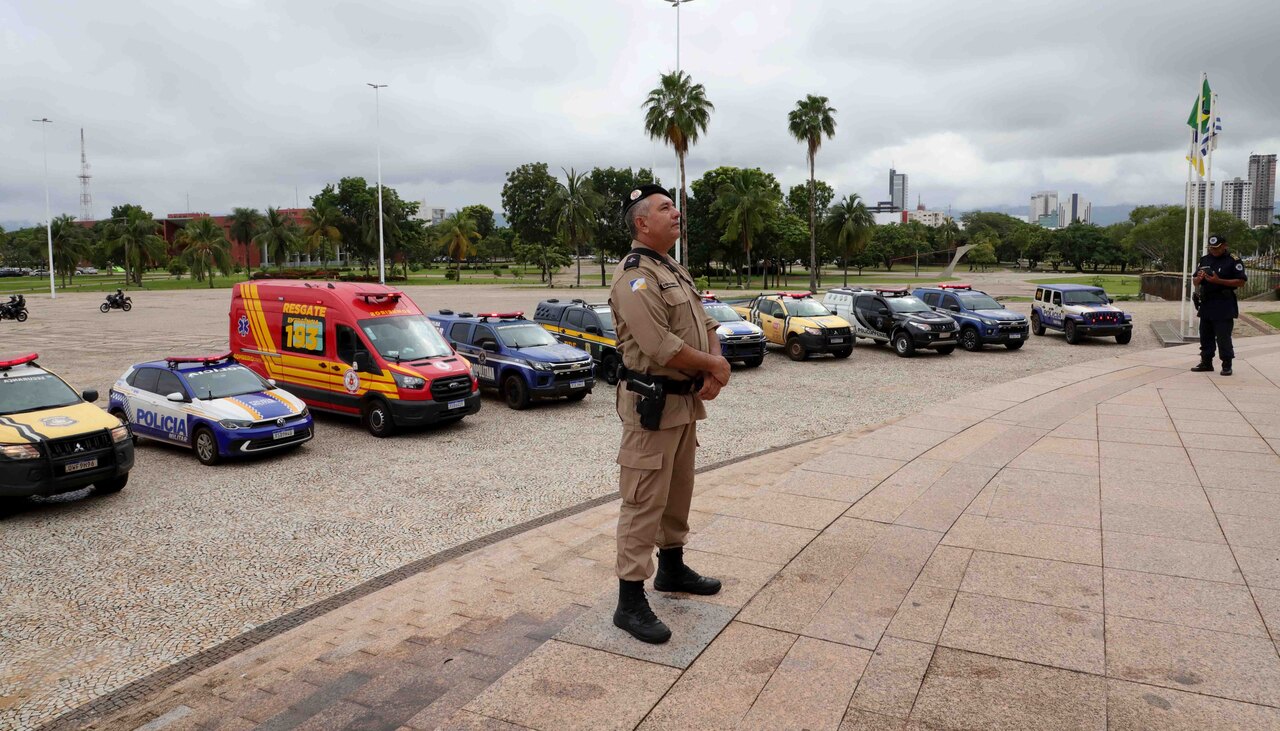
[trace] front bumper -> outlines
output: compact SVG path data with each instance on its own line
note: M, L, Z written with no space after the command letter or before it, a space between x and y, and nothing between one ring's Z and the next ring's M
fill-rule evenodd
M721 354L727 361L739 360L759 357L763 357L766 351L766 340L761 336L758 340L720 340Z
M814 353L829 353L853 348L853 333L841 335L816 335L808 333L800 333L798 337L805 350Z
M437 423L444 420L474 414L480 410L481 402L480 392L476 390L467 396L445 402L430 400L417 401L399 400L388 401L391 413L395 423L401 426L413 426Z
M905 331L909 333L916 348L937 348L949 346L956 346L958 342L958 331L920 331L911 327L906 327Z
M536 398L552 398L582 393L591 393L595 385L594 377L589 377L568 381L556 382L547 386L539 386L531 389L531 395ZM574 386L575 382L582 385Z
M44 457L27 460L0 460L0 497L50 496L78 490L98 482L115 478L128 473L134 464L134 447L130 439L108 448L78 455L71 458L54 458ZM93 459L97 460L97 467L68 472L66 468Z
M1132 331L1132 322L1118 323L1107 323L1093 324L1081 321L1076 321L1076 325L1077 329L1081 334L1089 336L1111 336Z
M1028 339L1029 327L1025 322L1014 326L999 326L995 328L979 327L980 340L985 344L1006 344L1010 342L1020 342Z
M219 448L222 457L246 456L296 446L311 440L314 435L313 423L310 417L278 427L274 426L225 431L219 435ZM286 430L294 432L288 436L277 438L276 435Z

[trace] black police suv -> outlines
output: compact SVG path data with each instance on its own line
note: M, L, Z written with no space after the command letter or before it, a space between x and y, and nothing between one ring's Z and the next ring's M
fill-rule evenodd
M944 355L952 353L957 345L958 325L952 317L934 310L922 300L907 293L905 289L879 289L871 291L863 290L854 293L850 322L855 337L870 339L878 343L890 343L899 357L912 357L918 349L932 349Z

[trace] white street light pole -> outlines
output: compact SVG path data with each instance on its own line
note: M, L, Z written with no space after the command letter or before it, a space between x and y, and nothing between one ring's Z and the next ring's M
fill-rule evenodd
M377 151L377 182L379 253L378 267L379 271L379 282L385 285L383 219L382 186L380 152L380 118L379 89L386 88L386 84L367 83L375 92L376 147Z
M42 118L31 121L41 123L44 161L44 182L46 202L46 228L48 248L50 286L51 299L56 299L56 294L51 227L50 198L48 176L47 145L47 125L53 122L47 118Z
M677 75L681 72L680 53L680 6L693 0L662 0L674 6L676 13L676 69ZM677 242L675 249L675 260L680 263L684 263L684 256L685 242L682 240ZM680 209L680 204L679 195L675 204L683 217L684 211ZM679 168L677 161L676 176L677 182L679 179Z

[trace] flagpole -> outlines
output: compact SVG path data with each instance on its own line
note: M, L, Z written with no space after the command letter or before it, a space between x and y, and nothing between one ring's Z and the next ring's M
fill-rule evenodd
M1217 115L1216 104L1217 94L1213 93L1210 98L1209 129L1209 135L1206 142L1207 149L1206 162L1206 201L1203 232L1202 233L1203 240L1202 253L1207 254L1210 220L1210 214L1213 208L1211 188L1212 182L1212 167L1213 151L1216 144L1216 133Z
M1189 253L1194 244L1191 231L1192 217L1192 209L1188 204L1185 208L1184 243L1180 297L1180 314L1179 319L1181 334L1184 337L1190 333L1190 318L1187 313ZM1195 130L1191 132L1187 162L1187 179L1185 195L1190 196L1195 152Z
M1190 200L1186 202L1186 219L1191 228L1184 232L1183 301L1190 298L1190 293L1187 287L1186 277L1190 261L1190 253L1196 249L1199 223L1198 208L1199 197L1190 187L1193 180L1197 181L1203 176L1199 173L1204 169L1198 165L1198 146L1203 114L1203 92L1207 79L1207 73L1202 71L1197 87L1197 99L1193 114L1194 124L1192 125L1191 148L1188 158L1189 167L1186 195ZM1195 317L1194 309L1183 306L1182 326L1184 336L1194 334L1193 321ZM1192 169L1198 174L1193 178Z

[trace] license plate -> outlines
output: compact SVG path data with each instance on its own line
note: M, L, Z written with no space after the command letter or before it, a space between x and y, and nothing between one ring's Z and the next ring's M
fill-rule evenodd
M448 403L447 408L451 410L454 409L463 408L465 405L465 400L456 400Z
M579 380L577 381L573 381L569 384L571 388L585 388L585 380Z
M938 338L941 339L949 339L952 337L952 333L948 332L944 332L944 333L939 334Z
M282 430L276 431L272 433L272 438L277 440L294 436L296 430L292 429L286 429Z
M1009 333L1009 338L1013 340L1021 339L1022 335L1019 333Z
M98 466L98 462L97 458L93 458L65 465L64 469L65 473L71 473L94 468Z
M830 339L830 343L834 344L841 343L844 341L844 337L835 337Z

